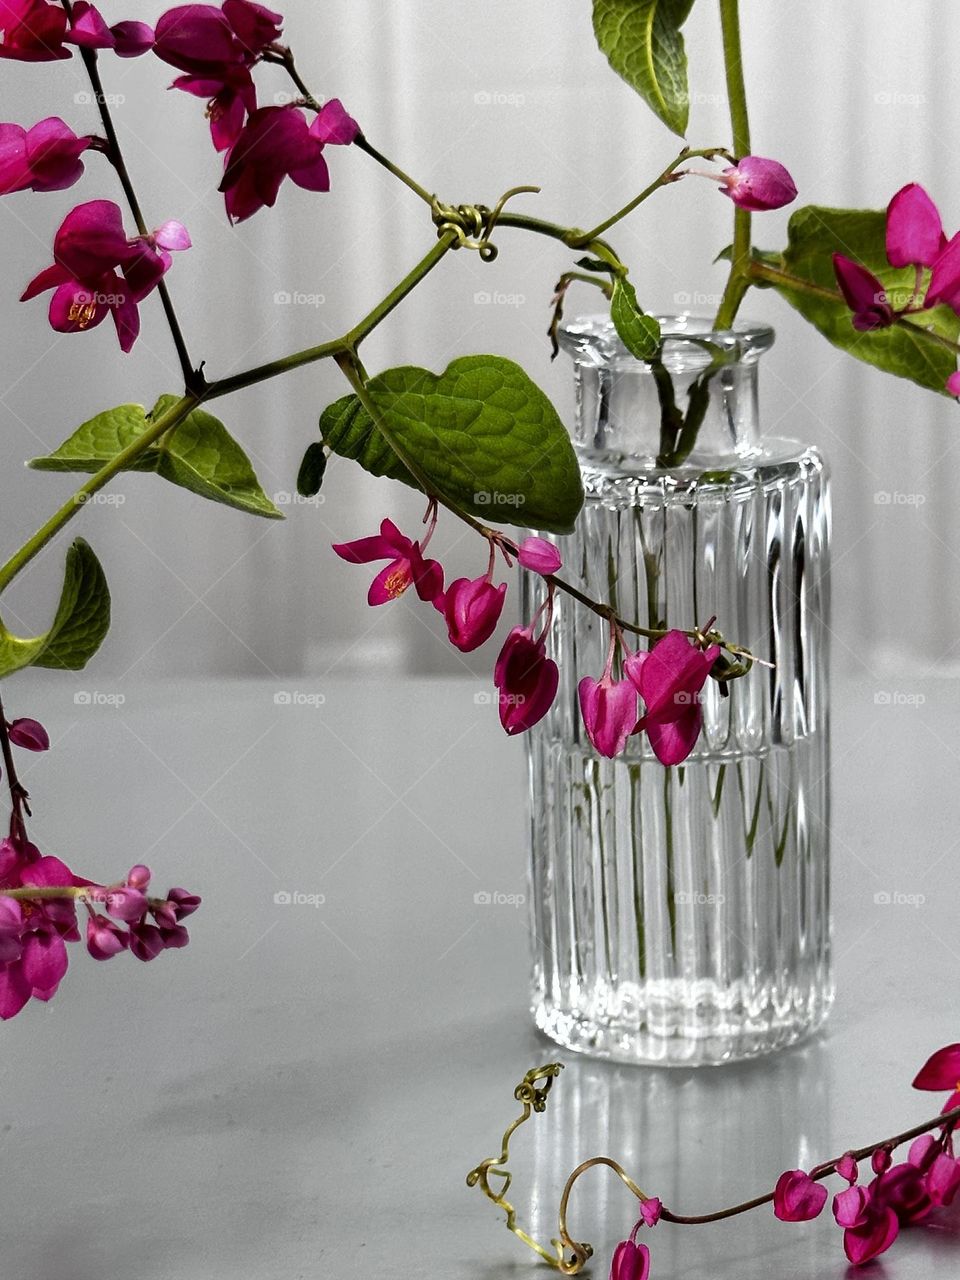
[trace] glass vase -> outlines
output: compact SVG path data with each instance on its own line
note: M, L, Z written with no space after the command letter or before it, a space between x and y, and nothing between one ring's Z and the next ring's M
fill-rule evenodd
M571 322L561 330L561 345L574 361L577 415L571 433L581 466L587 500L573 535L558 539L568 581L642 626L690 628L716 617L718 630L767 662L723 687L710 678L702 692L703 728L692 755L681 766L662 767L643 733L630 737L624 756L607 760L592 748L579 716L577 681L602 672L609 634L605 621L559 592L547 648L560 666L561 684L553 709L529 734L533 1007L536 1024L567 1049L621 1061L684 1066L722 1063L760 1055L795 1042L822 1024L831 1004L828 831L829 801L826 645L829 512L826 466L818 451L789 440L760 437L757 363L774 339L770 328L743 323L722 334L690 316L660 319L665 340L659 362L637 361L621 344L608 317ZM542 586L528 573L523 608L528 621L542 598Z

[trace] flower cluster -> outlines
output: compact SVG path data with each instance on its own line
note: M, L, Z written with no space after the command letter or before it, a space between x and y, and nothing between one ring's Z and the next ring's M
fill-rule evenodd
M734 1207L727 1214L739 1213L770 1200L776 1217L783 1222L802 1222L817 1218L825 1208L829 1193L822 1180L834 1173L848 1185L833 1196L832 1213L842 1231L844 1252L851 1265L862 1265L879 1256L893 1244L902 1228L926 1221L935 1212L951 1205L960 1190L960 1161L954 1151L954 1131L960 1119L960 1044L952 1044L932 1054L912 1083L916 1089L949 1092L938 1133L916 1129L897 1138L844 1154L809 1171L790 1169L780 1175L772 1195ZM652 1197L641 1200L641 1215L628 1239L616 1246L609 1280L647 1280L650 1268L650 1250L636 1239L643 1225L651 1227L662 1219L685 1222L705 1220L676 1217L665 1211L659 1199ZM894 1164L893 1149L912 1138L905 1159ZM867 1183L860 1183L861 1164L868 1162L872 1176Z
M134 866L123 881L105 886L78 876L59 858L43 854L27 835L24 819L26 793L12 771L12 755L8 767L12 806L9 835L0 842L0 1020L14 1017L33 998L43 1001L51 1000L68 968L67 943L81 940L77 922L77 904L81 902L87 911L86 948L99 961L127 949L140 960L149 961L166 949L186 946L190 936L180 922L200 906L200 898L178 887L161 897L147 896L151 873L143 864ZM33 751L46 751L50 746L47 731L35 720L21 717L3 726L8 744ZM96 911L101 905L107 914Z
M886 328L901 318L944 304L960 315L960 231L948 240L936 205L921 184L910 183L895 194L888 205L886 224L886 255L891 268L914 268L915 284L908 296L898 299L892 296L881 280L864 266L839 253L833 255L834 271L844 299L851 310L853 328L865 332ZM947 388L952 394L960 395L960 376L959 372L948 379Z
M134 57L147 52L153 45L154 33L148 25L140 21L124 21L109 27L95 6L84 0L75 0L69 18L62 5L46 0L0 0L0 30L4 34L0 44L0 57L29 62L61 60L72 56L71 45L92 50L110 49L123 57Z
M646 732L655 755L665 765L680 764L692 751L702 727L701 689L720 655L719 645L709 644L699 631L693 638L678 630L666 632L648 651L628 652L618 624L612 623L606 666L599 680L586 675L578 686L581 714L588 737L597 752L610 758L622 754L629 736ZM387 518L381 523L380 534L333 546L335 552L350 563L388 562L369 586L368 604L379 605L396 598L413 586L421 600L433 605L445 618L450 642L465 653L476 649L492 637L502 613L508 586L493 583L497 546L509 564L512 558L499 535L490 535L487 573L474 579L459 578L445 587L442 565L423 556L436 526L436 503L431 501L425 521L430 526L422 542L409 539ZM528 537L515 549L520 566L547 579L547 597L527 627L515 626L508 634L493 670L501 723L510 736L530 729L551 709L560 681L557 664L546 654L546 640L552 619L556 574L563 565L557 548L544 538ZM623 678L615 680L613 670L617 653L622 653Z

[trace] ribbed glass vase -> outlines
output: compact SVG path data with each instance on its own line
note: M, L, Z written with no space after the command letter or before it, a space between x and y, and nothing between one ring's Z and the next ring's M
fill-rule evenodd
M579 718L577 681L602 670L609 634L603 620L559 592L548 647L561 669L561 688L551 713L529 734L534 1017L543 1032L569 1049L623 1061L684 1065L723 1063L769 1052L799 1039L822 1023L831 1003L828 831L829 802L826 635L829 509L825 463L816 449L759 434L758 359L774 340L771 329L744 324L722 334L688 316L661 319L665 340L660 364L640 362L623 349L608 318L589 318L566 325L560 343L574 361L578 410L572 432L588 496L575 533L559 540L567 580L641 625L689 628L715 618L722 633L771 663L729 683L727 697L713 679L702 692L704 727L693 753L682 766L662 767L642 733L629 739L625 756L610 761L594 752ZM665 404L693 423L703 409L697 437L662 434ZM543 598L533 575L527 576L526 618Z

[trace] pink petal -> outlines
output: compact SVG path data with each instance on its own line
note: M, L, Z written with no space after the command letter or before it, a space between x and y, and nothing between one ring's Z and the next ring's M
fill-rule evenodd
M29 718L19 718L11 722L8 729L9 740L22 748L38 752L49 750L50 745L49 737L44 727L36 720Z
M328 192L330 187L329 171L325 160L320 152L306 164L290 169L289 174L292 181L303 189L318 192Z
M133 922L143 917L147 910L147 900L145 896L140 890L128 887L113 889L97 898L103 901L109 914L118 919L128 922Z
M930 282L924 303L925 308L944 303L955 310L960 306L960 231L943 247L933 264Z
M949 394L955 397L960 397L960 370L950 375L945 385Z
M140 326L140 317L136 301L127 292L118 290L117 296L121 298L120 302L111 308L114 323L121 349L124 353L128 353L132 348L139 334Z
M926 1176L925 1184L927 1193L935 1206L946 1206L951 1204L960 1188L960 1162L945 1153L941 1153L936 1158Z
M643 698L645 706L645 719L648 723L673 719L686 714L706 680L718 652L715 646L703 653L689 637L674 629L658 641L648 654L631 654L624 663L624 670Z
M838 1225L845 1228L862 1226L868 1219L868 1212L871 1200L870 1194L867 1189L861 1186L850 1186L843 1191L835 1195L833 1203L833 1214Z
M791 1170L783 1173L778 1180L774 1194L774 1213L779 1220L795 1222L811 1220L820 1214L826 1202L828 1193L825 1185L810 1178L809 1174L802 1170Z
M655 755L662 764L669 766L681 764L694 749L702 724L702 709L697 702L681 718L665 723L653 723L647 724L641 721L639 727L645 728Z
M507 588L505 583L496 588L484 578L472 580L461 578L451 583L444 595L444 613L451 643L464 652L469 652L479 647L489 639L496 627L502 612Z
M0 967L0 1019L7 1020L17 1015L30 999L32 992L31 987L24 976L21 961L14 961Z
M649 1197L641 1202L640 1209L641 1215L644 1222L647 1226L652 1228L659 1222L662 1211L662 1203L659 1197Z
M853 327L861 331L890 326L894 319L894 312L881 281L864 267L840 254L834 253L833 260L835 275L843 297L853 313L852 319Z
M28 934L25 940L22 961L24 977L34 992L47 992L55 989L67 971L68 961L66 946L62 938L58 934L45 932Z
M54 264L40 272L27 286L20 298L21 301L27 301L52 288L65 283L71 279L67 270L58 264Z
M186 250L192 247L191 239L187 230L183 224L175 220L168 220L153 232L153 241L162 249L173 251L179 251Z
M386 565L374 579L369 589L367 600L371 606L381 605L397 598L412 584L409 560L398 558Z
M104 273L120 264L129 253L129 245L123 226L122 215L118 205L110 200L94 200L75 207L62 222L54 240L54 255L57 262L68 270L75 278L86 282L95 281Z
M147 52L154 46L154 30L142 21L123 21L111 26L110 31L114 39L115 52L120 57L137 57Z
M26 131L19 125L12 123L0 124L0 194L7 194L24 189L30 184L31 174L26 155Z
M517 559L524 568L544 575L556 574L562 566L562 560L559 552L555 545L545 539L531 536L523 540L518 547Z
M836 1164L836 1170L838 1174L852 1184L857 1182L859 1170L857 1161L854 1157L851 1152L846 1152Z
M67 333L86 331L100 324L110 309L107 303L98 300L103 296L95 289L71 279L56 289L51 300L48 313L51 326L55 331Z
M97 9L85 0L77 0L73 5L70 32L63 37L66 41L85 48L96 49L112 48L115 42L115 38Z
M592 679L586 676L579 682L578 693L581 714L591 743L601 755L612 758L622 754L627 739L636 724L637 714L637 690L629 680L617 682Z
M647 1280L650 1269L650 1252L644 1243L637 1244L630 1240L619 1242L613 1256L610 1273L610 1280Z
M876 1257L890 1247L899 1233L899 1222L896 1214L891 1209L882 1209L863 1226L846 1229L844 1233L844 1251L852 1264L861 1265Z
M357 122L347 113L339 99L331 99L322 108L310 126L310 134L323 144L349 144L353 142L360 131Z
M939 1150L938 1142L929 1132L915 1139L909 1148L908 1155L909 1162L924 1171L931 1165Z
M162 14L156 24L154 50L157 56L174 67L190 72L220 64L236 64L243 60L244 52L226 18L219 8L211 5L191 4L173 8Z
M935 1052L926 1062L913 1080L913 1087L919 1090L937 1091L960 1088L960 1044L951 1044Z
M910 183L897 192L889 203L886 224L886 253L891 265L898 268L913 265L932 266L943 245L943 227L937 208L923 187L916 183Z
M222 7L223 13L242 44L251 54L258 55L267 45L277 42L282 32L283 16L249 0L224 0Z

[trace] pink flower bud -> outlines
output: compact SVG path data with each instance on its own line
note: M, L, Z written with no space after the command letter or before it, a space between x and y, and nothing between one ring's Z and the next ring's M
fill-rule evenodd
M610 1280L647 1280L650 1268L650 1255L646 1244L636 1244L631 1240L619 1242L613 1257L610 1274Z
M168 891L167 901L174 904L178 921L182 920L195 912L201 904L202 900L200 896L193 894L181 888L173 888Z
M135 864L130 870L127 875L125 883L130 888L145 892L149 885L151 878L151 872L149 868L142 864Z
M789 173L784 166L777 161L756 156L745 156L735 166L724 169L722 191L740 207L752 211L764 211L779 208L793 201L797 194L797 189Z
M11 742L20 747L33 751L40 752L48 750L50 746L49 737L46 730L38 721L28 718L19 718L10 723L8 727L8 735Z
M659 1197L650 1197L641 1202L640 1210L642 1219L647 1226L652 1228L659 1222L662 1211L662 1203Z
M474 580L460 578L451 583L444 594L444 615L447 623L449 639L461 652L469 652L479 647L489 639L496 627L503 609L507 587L505 583L496 588L485 576Z
M779 1220L793 1222L806 1221L817 1217L822 1211L827 1199L827 1188L823 1183L814 1181L804 1170L785 1171L778 1180L774 1194L774 1213Z
M147 911L147 900L144 894L137 889L124 887L117 889L112 889L103 893L103 899L108 913L116 918L129 922L141 919Z
M543 575L549 575L558 572L562 566L562 560L559 552L553 543L538 537L527 537L518 547L517 559L522 566L527 569Z
M87 918L86 944L89 953L95 960L107 960L126 948L129 941L128 932L103 915L97 914Z
M155 958L163 951L165 945L161 931L157 926L148 924L132 924L129 930L129 944L131 953L142 961L147 962Z
M593 746L601 755L612 758L622 754L627 738L636 726L638 702L637 690L630 680L614 681L606 675L599 681L585 676L578 685L579 704L585 728Z
M846 1152L837 1163L836 1168L838 1175L842 1177L851 1184L857 1183L859 1170L857 1161L851 1152Z
M530 628L515 627L510 632L501 650L494 671L494 683L499 692L498 703L501 723L507 734L511 736L529 729L546 715L556 696L559 680L559 673L556 663L546 656L545 642L542 636L534 641Z
M889 1169L892 1162L891 1150L887 1147L881 1146L874 1151L871 1158L871 1165L874 1173L881 1174L885 1172Z

